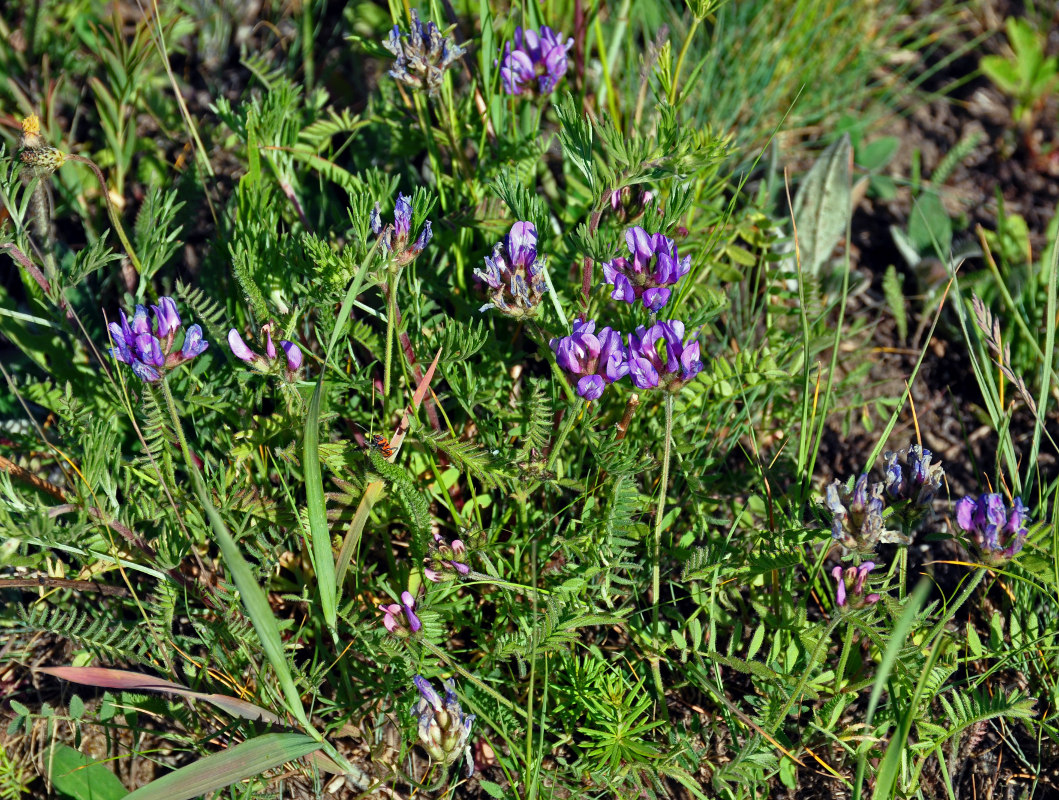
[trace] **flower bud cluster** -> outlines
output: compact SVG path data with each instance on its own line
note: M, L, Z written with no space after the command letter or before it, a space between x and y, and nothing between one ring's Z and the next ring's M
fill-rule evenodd
M834 566L831 573L836 582L836 606L841 609L858 609L878 602L880 595L875 593L865 594L864 589L867 575L876 565L871 561L866 561L855 567Z
M469 554L462 540L454 539L450 544L440 534L434 533L434 540L424 571L425 577L429 580L436 583L466 576L470 573Z
M370 225L373 232L378 236L385 251L389 254L391 263L396 267L401 267L413 261L424 249L432 237L431 221L425 221L416 239L410 243L413 211L410 199L400 193L395 204L394 223L383 225L378 202L370 216Z
M296 380L303 361L302 350L294 343L283 339L279 343L285 357L282 368L278 353L271 336L273 325L269 323L261 327L266 338L264 357L249 348L235 328L231 329L228 335L228 345L235 356L263 373L281 371L288 381Z
M636 220L643 216L647 205L652 201L654 196L651 191L641 186L639 187L626 186L611 193L610 202L611 211L619 222L623 223Z

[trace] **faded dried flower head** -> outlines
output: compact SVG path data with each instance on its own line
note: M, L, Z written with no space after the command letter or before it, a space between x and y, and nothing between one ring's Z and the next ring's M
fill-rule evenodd
M50 174L63 165L67 159L68 155L47 144L40 134L40 119L34 114L22 120L22 128L17 155L21 163L32 168L35 175L44 176Z
M416 10L411 10L412 22L408 33L403 33L398 26L394 26L383 46L397 58L389 74L395 79L417 89L425 88L430 96L435 96L441 87L445 70L465 53L464 48L455 44L451 38L443 35L433 22L421 23Z

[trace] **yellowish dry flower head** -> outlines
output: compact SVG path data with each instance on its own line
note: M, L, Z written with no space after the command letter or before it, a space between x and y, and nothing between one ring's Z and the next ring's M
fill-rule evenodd
M41 127L39 118L36 114L32 114L21 121L22 133L18 157L23 164L37 168L39 174L49 174L61 166L67 158L66 154L46 144L40 133Z

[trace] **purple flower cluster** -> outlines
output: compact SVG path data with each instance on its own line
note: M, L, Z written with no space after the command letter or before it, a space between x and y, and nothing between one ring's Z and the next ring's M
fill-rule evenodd
M401 604L383 604L378 607L383 613L383 624L387 631L393 635L404 638L418 632L422 628L422 623L414 612L415 600L410 592L404 591L401 595Z
M933 513L932 506L945 474L941 461L934 462L930 450L912 443L907 449L885 453L885 480L869 484L867 475L862 475L855 481L844 485L836 480L826 488L825 503L832 514L832 537L846 548L863 554L872 553L878 543L909 544L910 538L897 531L888 530L883 518L887 500L892 504L886 519L910 531L926 516ZM843 504L840 492L848 497L848 508Z
M611 193L610 202L611 211L617 218L621 222L631 221L643 216L647 205L652 201L654 196L651 191L641 186L635 189L630 186L626 186Z
M435 533L433 546L427 564L424 568L424 574L427 579L435 583L459 577L466 577L470 572L470 567L467 562L468 558L467 548L460 539L454 539L450 545L439 533Z
M547 289L544 273L546 258L537 251L538 236L534 224L524 221L518 221L513 224L504 241L495 245L491 257L484 258L484 269L474 269L474 275L487 285L490 302L481 307L480 312L494 308L509 316L519 318L535 316L542 298Z
M985 493L976 498L966 496L958 501L955 509L957 526L967 534L985 562L993 565L1002 564L1020 552L1026 539L1029 510L1018 497L1014 498L1010 511L1006 506L1002 495L995 493Z
M857 567L849 567L835 566L831 573L836 582L836 607L841 608L857 608L876 603L880 598L879 594L864 594L864 587L867 575L876 565L871 561L865 561Z
M534 94L543 96L551 93L568 69L566 53L573 45L573 39L569 38L563 43L562 35L543 25L539 34L535 30L517 27L514 34L514 43L506 43L500 65L500 70L505 91L511 95Z
M395 79L417 89L426 88L430 96L435 96L441 87L444 71L464 54L464 49L456 44L448 37L444 37L433 22L421 23L416 10L412 10L410 31L405 35L396 24L382 45L396 57L396 61L389 74Z
M596 333L596 321L574 321L572 335L550 340L550 346L555 353L558 365L572 377L577 379L577 394L589 400L595 400L601 396L606 385L620 379L629 373L628 353L623 343L621 333L606 326Z
M608 327L595 331L595 321L575 321L571 335L549 341L559 366L577 381L577 393L585 399L594 400L601 396L606 385L629 375L632 382L639 389L660 388L674 393L703 370L699 342L695 339L684 341L684 323L675 320L654 323L650 328L638 327L628 338L627 346L621 333Z
M886 463L886 492L893 500L905 500L916 506L929 510L940 488L944 470L940 463L931 464L932 456L931 451L916 444L911 444L907 449L896 452L889 452L884 455ZM905 476L900 460L904 460L909 474Z
M261 327L266 336L265 353L264 357L254 352L249 348L235 328L231 329L228 335L229 347L234 355L245 362L264 372L272 370L274 365L278 363L278 353L272 339L271 334L272 325L270 323ZM280 346L285 356L285 376L292 381L296 376L303 362L303 356L301 350L295 343L285 340L280 340Z
M444 682L445 698L441 698L425 678L417 674L412 681L420 693L420 698L411 710L418 720L417 730L420 742L433 759L445 765L453 764L461 755L466 758L467 778L474 774L474 764L469 739L475 715L465 715L455 693L453 681L449 679Z
M207 349L208 344L202 337L201 327L196 324L189 327L184 334L181 350L173 350L177 334L181 330L182 322L173 299L163 295L157 305L151 305L155 322L151 325L146 307L137 304L131 322L122 309L119 322L109 323L108 329L115 346L108 349L110 354L118 361L129 365L134 373L143 381L151 383L158 381L166 371L197 356Z
M873 483L869 491L867 474L859 476L851 492L837 480L826 488L825 503L832 514L832 538L848 549L859 552L871 552L879 542L883 540L886 532L883 518L884 504L883 495L885 486L881 482ZM842 493L848 496L848 507L842 503Z
M430 220L425 221L415 241L410 244L413 211L410 199L400 193L395 204L394 223L383 226L378 202L370 214L370 225L373 232L379 237L384 248L391 258L391 262L398 267L408 264L420 254L432 238L432 230Z
M679 258L674 241L660 233L649 234L641 227L635 226L626 230L626 242L631 258L618 257L602 265L606 283L613 285L612 299L633 303L640 301L648 311L657 312L667 304L671 294L671 289L690 269L690 256Z

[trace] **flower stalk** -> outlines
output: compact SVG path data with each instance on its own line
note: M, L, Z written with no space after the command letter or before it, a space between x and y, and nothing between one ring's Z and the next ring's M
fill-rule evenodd
M674 395L667 391L664 396L665 430L663 445L663 456L659 495L654 528L652 570L652 636L656 639L655 646L649 659L659 704L664 719L668 720L669 716L660 669L660 659L657 649L657 641L659 634L661 537L662 527L668 484L672 445Z

